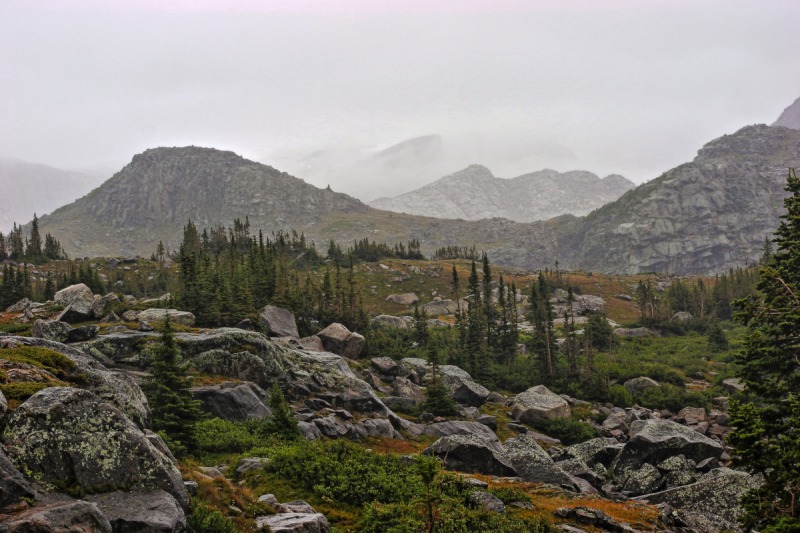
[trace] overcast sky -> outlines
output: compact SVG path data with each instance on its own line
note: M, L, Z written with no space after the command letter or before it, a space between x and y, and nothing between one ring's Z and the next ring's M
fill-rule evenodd
M339 1L129 0L78 1L0 0L0 155L71 169L120 169L136 153L153 146L201 145L227 149L294 173L318 185L330 185L364 199L406 191L429 179L423 173L399 183L395 176L383 184L379 175L303 175L303 157L319 150L371 150L425 134L440 134L444 153L436 171L454 171L470 163L482 163L504 178L547 167L559 170L584 169L603 175L617 172L639 183L692 158L703 143L748 124L771 122L800 95L800 1L544 1L396 0Z

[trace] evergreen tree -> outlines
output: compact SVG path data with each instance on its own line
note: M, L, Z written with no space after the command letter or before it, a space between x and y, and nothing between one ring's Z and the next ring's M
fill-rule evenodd
M266 425L267 432L272 435L276 435L285 440L294 440L298 438L300 434L295 417L286 401L282 391L278 384L274 383L271 389L270 394L269 404L272 411L272 415Z
M151 409L151 420L153 429L164 434L176 453L181 454L192 449L194 442L194 424L201 419L200 402L193 399L190 389L192 380L182 372L178 364L181 357L180 350L176 342L170 318L167 313L162 329L159 343L153 351L149 370L151 375L144 383L142 388L146 395Z
M728 441L736 447L736 460L750 471L762 474L765 483L744 497L745 512L741 520L745 528L776 532L800 530L800 506L797 502L800 491L800 304L800 182L793 169L788 177L786 190L792 194L784 202L786 210L776 234L777 249L771 260L760 268L760 278L756 287L758 291L742 303L744 307L739 317L749 329L744 350L738 357L739 369L738 375L755 397L755 403L731 403L731 422L735 428Z
M38 225L38 218L35 213L31 225L31 230L25 254L28 261L36 263L41 262L44 260L43 254L42 241Z

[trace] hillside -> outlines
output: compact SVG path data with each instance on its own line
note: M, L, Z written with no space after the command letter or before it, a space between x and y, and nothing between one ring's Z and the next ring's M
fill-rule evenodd
M391 198L381 198L370 202L371 206L389 211L441 218L476 220L498 217L523 222L543 220L566 214L581 216L617 198L635 186L622 176L612 175L602 179L589 172L577 171L562 173L547 169L510 179L496 178L487 167L479 165L472 165L456 173L442 178L419 189Z
M0 212L0 231L5 232L12 227L13 222L20 224L29 221L34 213L41 215L62 206L67 201L77 198L90 190L91 186L100 180L84 174L9 158L0 158L0 189L9 195L12 201L5 201Z
M560 248L564 264L607 272L630 273L653 271L685 273L713 273L754 262L760 255L765 237L771 236L783 211L784 190L788 168L800 166L800 131L757 125L748 127L705 144L692 162L682 165L639 187L567 228L561 228Z

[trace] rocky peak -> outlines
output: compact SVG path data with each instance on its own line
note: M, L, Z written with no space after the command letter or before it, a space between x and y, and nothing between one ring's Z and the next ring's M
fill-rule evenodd
M794 129L800 129L800 97L796 101L785 109L773 126L781 126Z

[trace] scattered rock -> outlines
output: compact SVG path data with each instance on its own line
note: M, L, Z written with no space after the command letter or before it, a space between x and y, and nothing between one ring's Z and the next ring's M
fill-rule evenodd
M399 329L406 330L414 328L414 321L413 317L405 316L400 317L388 315L378 315L371 320L370 325L377 327L381 327L393 329Z
M623 385L630 395L634 397L639 397L646 389L660 387L660 384L656 381L648 377L641 376L627 380Z
M329 523L323 514L317 513L290 513L286 514L277 514L269 516L259 517L255 520L257 529L266 529L272 533L328 533L330 529Z
M65 322L53 320L45 320L39 319L34 322L31 333L33 337L60 342L66 342L69 337L69 331L73 328Z
M191 391L195 398L202 402L202 409L212 416L231 421L240 421L252 418L256 419L271 416L271 410L264 404L267 394L263 389L254 383L250 382L237 383L232 381L217 384L193 388Z
M398 364L392 359L388 357L373 357L371 361L372 366L376 368L379 373L386 376L396 376L398 371Z
M386 297L386 301L402 305L409 306L413 305L419 301L419 297L414 293L406 293L402 294L392 294Z
M443 460L446 468L457 471L500 476L517 476L516 470L503 455L499 442L488 441L476 435L451 435L439 439L423 452L425 454L434 455Z
M517 471L517 475L525 481L537 483L548 483L561 486L571 490L575 490L575 484L568 474L564 472L530 435L525 434L506 440L502 447L502 454Z
M730 394L742 393L746 390L746 386L740 379L736 378L729 378L722 381L722 386L724 390Z
M660 335L656 331L643 327L637 328L615 328L612 332L619 337L632 338L657 337Z
M114 492L87 496L86 500L95 504L110 522L114 532L130 532L139 531L151 533L169 533L183 531L187 528L186 517L184 511L172 495L162 490L157 490L150 492Z
M485 511L501 514L501 513L505 513L505 503L496 496L486 491L478 490L469 494L468 499L474 506Z
M260 312L259 317L259 321L266 335L273 337L299 337L298 331L294 314L289 310L281 307L270 305L266 305Z
M176 309L171 309L151 308L140 312L137 318L140 322L151 324L157 322L163 322L168 314L171 323L188 326L193 326L195 322L195 316L191 313L187 311L180 311Z
M95 325L89 325L85 326L82 326L70 329L67 338L67 342L73 343L74 342L84 342L94 338L98 334L99 328Z
M5 533L106 533L112 533L112 526L94 502L80 501L62 501L42 506L38 506L14 515L3 523L0 529Z

